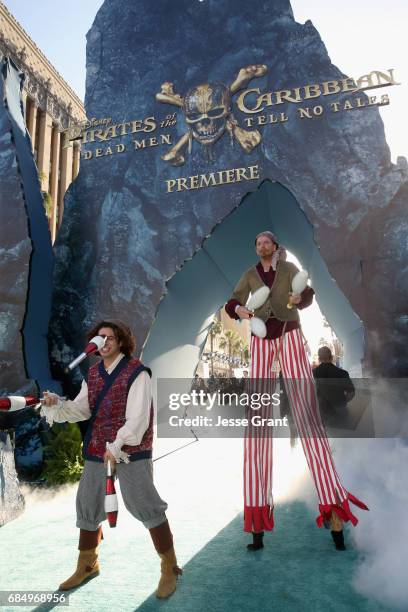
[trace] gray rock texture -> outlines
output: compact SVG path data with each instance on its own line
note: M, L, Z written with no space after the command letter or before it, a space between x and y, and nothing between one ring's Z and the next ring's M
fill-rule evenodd
M1 76L0 81L1 92L0 115L0 273L0 394L37 394L37 384L41 389L51 384L49 369L47 333L50 313L53 259L51 240L36 165L33 157L30 137L25 125L22 109L21 94L23 75L9 59L0 57Z
M18 389L33 390L33 381L27 377L24 358L23 343L21 332L25 316L30 259L32 252L32 246L30 238L21 177L19 170L9 114L4 102L4 79L0 78L1 97L0 112L0 208L1 214L0 235L0 389L3 394L8 393L15 394Z
M0 263L0 395L38 395L41 388L53 388L49 370L48 345L47 335L50 312L53 257L50 235L29 135L25 125L21 102L23 76L10 60L0 57ZM17 412L1 412L0 417L0 428L16 428L16 457L18 467L24 468L26 474L37 473L41 469L42 453L40 434L40 419L33 409L24 409ZM0 463L3 496L8 476L14 468L13 452L9 451L1 456Z
M15 467L13 447L11 442L10 435L4 432L0 432L0 527L6 523L18 517L24 509L24 499L21 491Z
M286 123L261 126L262 142L248 154L225 133L212 147L212 160L205 157L205 147L193 140L191 154L185 153L185 164L175 168L160 158L170 147L161 145L134 151L131 134L108 142L86 144L82 152L91 151L94 158L82 161L79 177L67 195L63 223L57 242L52 328L54 362L65 362L82 347L84 329L96 319L110 315L128 321L136 331L139 348L144 344L169 279L200 247L203 241L257 183L240 182L223 186L167 194L164 180L258 164L262 178L280 182L292 192L313 227L316 242L332 276L364 324L366 341L365 373L403 375L408 371L405 347L408 333L406 309L408 298L407 267L406 164L392 165L382 122L377 107L333 113L328 104L357 97L348 91L317 102L325 106L322 116L300 120L295 103L267 108L265 114L287 112ZM265 64L268 72L247 85L267 92L357 75L344 75L332 62L317 31L309 20L304 25L295 23L289 1L199 0L105 0L88 35L86 109L88 118L112 118L112 124L154 116L158 124L170 113L177 112L177 125L168 128L173 144L187 132L181 109L156 102L155 95L166 81L174 84L174 91L181 95L203 82L231 84L239 69L250 64ZM125 152L94 157L97 146L104 150L121 142L127 146ZM232 111L243 128L245 115L236 109L235 96ZM300 106L313 106L317 103L310 99ZM142 132L135 135L139 139L150 136ZM367 103L365 93L357 95Z

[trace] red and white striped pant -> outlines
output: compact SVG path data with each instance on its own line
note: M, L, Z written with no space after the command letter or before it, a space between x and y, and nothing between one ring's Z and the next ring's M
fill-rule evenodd
M336 470L331 450L320 415L312 370L304 348L301 330L295 329L284 334L283 338L271 339L261 339L252 335L251 344L251 373L250 392L274 393L277 373L271 366L276 358L279 362L294 421L296 425L311 474L318 494L320 515L317 520L318 526L322 525L325 518L329 518L333 509L344 521L351 520L354 525L358 521L350 512L348 500L365 509L365 505L349 493L342 485ZM257 532L273 529L273 506L272 483L273 459L273 437L271 427L252 426L250 421L245 433L244 453L244 530ZM268 405L256 411L249 409L248 418L257 414L266 418L273 418L273 405Z

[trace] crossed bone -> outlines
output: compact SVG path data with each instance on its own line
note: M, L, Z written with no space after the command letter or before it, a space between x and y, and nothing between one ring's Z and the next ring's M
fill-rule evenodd
M239 127L237 121L231 112L227 120L226 128L232 138L235 138L246 153L250 152L261 142L261 133L257 130L247 130ZM234 81L229 87L231 97L237 92L245 87L254 78L264 76L267 71L266 65L259 64L257 65L250 65L240 69ZM192 135L189 129L170 150L162 156L163 160L175 166L179 166L185 164L185 158L181 151L188 143L190 152ZM170 104L183 109L184 103L184 99L178 94L174 92L174 83L166 82L161 85L161 92L156 94L156 100L162 103Z

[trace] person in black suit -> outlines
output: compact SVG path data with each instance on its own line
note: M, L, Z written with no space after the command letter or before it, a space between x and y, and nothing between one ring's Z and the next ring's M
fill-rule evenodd
M339 422L345 416L348 402L352 400L355 394L355 389L347 371L334 365L332 362L333 357L329 347L324 346L319 348L318 352L319 366L313 369L313 374L316 380L317 391L320 409L323 418L329 424L334 424L335 421Z
M332 363L333 357L329 347L323 345L318 351L319 366L313 368L313 374L316 382L317 394L322 418L325 424L337 427L344 425L347 413L347 403L352 400L355 394L355 389L347 371L338 367ZM324 524L326 528L330 528L335 545L337 550L345 550L344 538L342 529L343 525L341 520L334 516L329 524L326 520Z

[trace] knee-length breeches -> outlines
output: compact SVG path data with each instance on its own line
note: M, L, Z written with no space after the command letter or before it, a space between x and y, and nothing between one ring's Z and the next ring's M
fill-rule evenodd
M143 523L146 528L150 529L157 526L166 521L166 515L167 503L161 499L153 483L153 467L151 459L143 459L127 463L120 463L116 465L116 473L119 480L122 498L125 506L132 515ZM106 466L101 462L85 461L84 470L78 488L76 501L77 521L77 527L91 531L97 530L101 522L106 519L104 507L106 476Z

